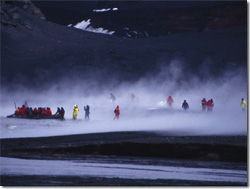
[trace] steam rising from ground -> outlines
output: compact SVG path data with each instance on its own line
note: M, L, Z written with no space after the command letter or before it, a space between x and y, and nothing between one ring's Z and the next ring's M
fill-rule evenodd
M240 69L235 70L231 72L227 72L216 79L210 78L206 80L200 80L198 77L190 76L189 80L184 80L182 76L185 71L181 61L173 60L168 67L162 67L160 73L155 76L145 77L134 83L124 82L119 84L115 82L105 85L101 85L90 80L73 80L70 78L64 78L61 83L54 83L48 88L43 91L29 90L23 87L15 86L16 91L12 92L5 88L1 89L1 138L18 137L47 136L89 133L119 131L153 131L168 135L247 135L247 111L243 112L240 106L241 98L247 99L247 71ZM19 107L27 100L30 107L50 107L55 114L57 107L64 107L66 121L52 120L42 120L10 119L4 118L8 115L14 113L14 101ZM213 112L201 112L201 98L213 99L215 104ZM77 121L71 120L74 103L80 108ZM84 121L84 111L83 106L90 105L90 122ZM114 109L119 104L121 113L119 121L113 120L114 114ZM174 102L172 108L165 106L166 100L169 95L173 96ZM189 103L190 110L186 111L182 110L181 106L184 99ZM109 98L111 91L116 97L116 102L110 102ZM137 98L131 101L129 94L133 92Z

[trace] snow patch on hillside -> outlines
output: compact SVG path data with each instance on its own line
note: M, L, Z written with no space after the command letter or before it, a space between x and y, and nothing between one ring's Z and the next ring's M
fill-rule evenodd
M119 8L114 8L110 9L112 8L108 8L106 9L94 9L93 12L105 12L113 10L111 11L117 11L118 9Z
M74 27L78 29L80 29L86 31L97 33L99 33L111 35L116 32L114 31L109 31L102 28L95 28L90 25L91 23L90 19L86 20L82 20L84 21L80 22L73 26ZM69 24L68 27L72 27L72 24Z

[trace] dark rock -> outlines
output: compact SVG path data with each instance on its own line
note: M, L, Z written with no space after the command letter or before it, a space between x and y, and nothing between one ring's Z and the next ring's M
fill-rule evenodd
M12 16L13 20L17 22L20 20L20 14L15 12L12 14Z
M46 19L44 15L39 8L38 8L29 0L22 0L21 2L25 3L24 4L23 6L24 10L25 10L30 13L43 20L47 20Z
M1 20L1 24L5 25L6 26L10 26L17 27L15 26L17 25L12 22L7 21L2 18Z
M15 1L11 3L5 2L7 1L2 1L1 4L1 14L6 15L7 15L12 18L15 22L20 23L21 18L21 14L19 13L18 8L20 5L26 12L30 13L35 16L41 19L42 20L46 20L45 16L43 14L40 10L40 9L35 6L31 1L27 0L18 0L20 1Z

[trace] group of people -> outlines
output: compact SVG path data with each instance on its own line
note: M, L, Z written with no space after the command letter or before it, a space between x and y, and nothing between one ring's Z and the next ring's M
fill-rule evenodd
M58 106L57 108L57 113L56 111L55 115L60 115L63 119L64 117L65 111L63 107L61 107L61 110Z
M24 116L33 117L37 116L40 117L44 116L48 116L52 115L52 112L50 108L49 107L45 108L40 108L42 107L32 109L32 107L28 107L24 105L20 108L19 106L16 110L15 113L15 115L20 115Z
M41 108L43 107L36 108L35 106L34 110L32 107L26 107L27 103L26 101L22 107L20 107L16 108L16 109L14 114L18 116L26 116L31 118L34 117L41 117L50 116L52 115L52 111L51 111L50 107L44 108L45 107ZM64 117L65 111L63 107L61 107L61 110L58 106L56 114L54 115L58 115L62 116L63 119Z
M174 101L172 97L173 96L168 96L167 98L167 102L170 108L171 106L172 108L172 105ZM185 110L189 109L189 106L186 100L184 100L184 102L182 104L182 108Z
M174 101L172 97L173 96L168 96L167 98L167 102L170 108L171 106L172 108L172 105ZM182 104L182 108L185 110L189 109L189 106L186 100L184 100L184 102Z
M211 99L207 101L206 98L203 98L201 101L202 111L205 111L207 108L207 111L212 111L212 110L214 106L213 99ZM184 100L184 102L182 104L182 108L185 110L189 109L189 106L186 100ZM172 106L173 100L171 96L168 96L168 97L167 101L170 107Z
M89 121L87 120L89 120L90 109L89 105L85 106L84 105L85 116L85 120ZM78 116L79 109L77 105L74 105L73 114L73 118L71 119L76 120L77 120L77 116ZM119 120L120 111L119 106L118 104L114 111L115 115L114 120L116 119Z
M84 105L85 116L85 120L89 120L90 109L89 105L85 106ZM74 105L73 114L73 118L71 119L76 120L77 120L77 118L79 110L77 105Z
M136 99L136 97L134 93L132 92L127 94L129 95L128 96L131 102L134 102ZM116 98L114 94L112 93L110 93L110 98L109 98L111 102L115 102Z
M211 99L207 101L206 98L203 98L201 101L202 111L206 111L207 110L208 112L212 111L212 110L214 106L214 104L213 99ZM241 105L242 111L245 111L246 107L246 102L243 97L241 100ZM186 100L185 99L182 105L182 107L185 111L186 110L190 107L189 106ZM167 102L171 108L173 101L173 100L171 96L168 96L167 101Z
M212 111L214 104L213 99L211 99L207 101L206 98L203 98L201 101L202 111ZM84 105L85 115L85 120L89 120L90 108L87 104L86 108ZM79 110L77 105L74 105L73 114L73 120L76 120L77 118L78 112ZM118 104L114 111L115 115L114 120L116 119L119 120L120 112L119 106ZM168 96L167 101L168 105L171 107L173 102L174 102L173 98L170 96ZM186 100L184 100L184 102L182 104L182 108L185 110L189 109L189 106ZM242 97L241 106L243 111L245 111L246 106L246 102Z
M203 111L207 110L208 111L212 111L212 110L214 106L213 99L211 99L207 101L206 98L204 98L201 100L202 110Z
M49 107L45 108L40 108L42 107L32 109L31 107L26 107L27 103L25 101L25 103L22 107L18 107L15 112L15 115L21 115L30 117L39 116L37 117L51 116L52 114L52 112L50 108ZM212 111L214 104L213 99L211 99L207 101L205 97L201 101L202 111ZM84 106L85 116L85 120L89 120L90 109L89 105L85 105L87 106ZM76 120L78 115L79 110L77 105L74 105L73 114L73 120ZM63 107L61 107L61 110L58 106L57 108L57 112L54 114L62 116L63 119L64 117L65 111ZM114 120L116 119L119 120L120 112L119 106L118 104L114 111L115 115ZM167 101L168 104L171 108L174 101L173 98L170 96L168 96ZM246 108L246 102L243 97L241 100L241 107L244 112ZM186 100L184 100L184 101L182 104L182 108L185 110L189 109L189 106ZM134 95L132 95L131 98L134 98ZM112 99L115 100L115 99L116 98Z

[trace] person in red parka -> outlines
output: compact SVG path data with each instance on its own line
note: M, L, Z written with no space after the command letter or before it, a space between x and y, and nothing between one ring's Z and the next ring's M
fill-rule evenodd
M213 100L211 99L207 101L207 111L212 111L212 110L214 106Z
M114 111L115 115L114 120L117 119L118 121L120 113L119 106L117 105L116 109Z
M50 108L48 106L47 109L45 113L46 116L48 116L52 115L52 112Z
M20 108L20 110L19 114L21 115L25 115L25 112L27 107L24 105Z
M36 116L40 117L39 116L39 110L35 107L33 111L33 115Z
M205 111L207 107L207 103L206 98L204 98L201 100L202 110L203 111Z
M168 96L167 101L168 104L171 108L173 101L173 100L171 96Z

